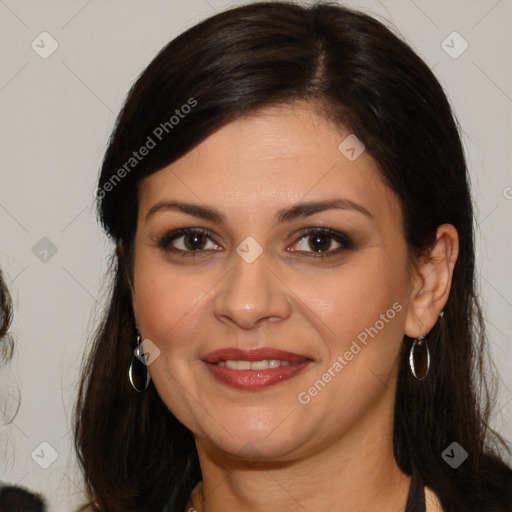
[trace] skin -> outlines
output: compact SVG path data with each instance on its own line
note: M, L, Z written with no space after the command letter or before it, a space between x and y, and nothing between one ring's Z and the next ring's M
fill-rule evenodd
M141 181L132 292L134 312L143 339L150 339L161 352L148 367L157 391L172 413L194 433L203 476L187 507L206 512L233 510L267 512L291 510L359 512L365 510L404 511L410 480L398 467L392 451L393 412L399 354L404 334L414 337L426 334L433 327L447 299L458 250L457 231L450 225L439 226L436 244L427 258L412 259L404 239L400 204L394 192L384 184L375 162L366 151L352 162L337 148L350 132L324 120L306 103L269 108L227 124L177 161ZM305 355L314 361L294 378L262 390L250 391L232 388L215 380L200 360L206 353L225 347L253 348L272 347ZM307 405L299 402L298 394L307 391L349 348L359 333L371 326L397 302L402 308ZM277 212L302 202L328 200L343 197L367 209L369 216L354 209L329 209L305 218L276 222ZM313 236L300 239L307 228L325 227L348 234L354 243L331 257L315 258ZM208 229L212 236L200 237L195 247L185 235L170 244L184 251L199 246L202 252L190 258L167 252L157 244L168 232L187 227ZM216 208L226 217L223 224L166 208L147 215L156 204L167 201L178 201ZM250 235L261 245L262 253L249 264L235 250ZM333 252L343 245L327 237L320 240L323 250Z

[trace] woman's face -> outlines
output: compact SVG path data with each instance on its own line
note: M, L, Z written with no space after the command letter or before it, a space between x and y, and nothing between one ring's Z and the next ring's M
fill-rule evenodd
M392 424L397 357L402 341L410 291L407 251L398 199L382 180L372 159L346 133L330 124L303 103L291 106L275 107L227 124L173 164L141 181L133 289L134 312L149 355L149 372L164 403L198 440L224 452L268 459L289 460L315 453L371 426ZM175 233L184 228L197 230L191 234Z

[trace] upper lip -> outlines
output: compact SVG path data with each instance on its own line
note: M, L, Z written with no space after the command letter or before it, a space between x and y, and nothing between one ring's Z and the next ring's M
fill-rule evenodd
M221 349L211 352L202 357L203 362L216 363L220 361L233 360L259 361L262 360L277 360L293 362L299 362L312 360L306 356L286 351L270 348L261 348L250 350L244 350L233 347Z

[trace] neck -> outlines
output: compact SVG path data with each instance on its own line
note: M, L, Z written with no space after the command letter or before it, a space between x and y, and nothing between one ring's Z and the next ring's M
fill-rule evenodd
M372 411L347 433L335 441L330 440L324 447L316 447L309 455L298 460L279 462L256 461L251 465L242 463L219 451L203 439L196 439L203 479L194 490L186 512L223 512L227 510L242 510L246 512L280 512L284 510L302 510L356 512L363 510L379 510L383 512L399 512L404 510L409 490L410 477L402 472L394 460L392 439L393 431L393 404L389 402L391 393L384 393L385 397L376 404L377 410Z

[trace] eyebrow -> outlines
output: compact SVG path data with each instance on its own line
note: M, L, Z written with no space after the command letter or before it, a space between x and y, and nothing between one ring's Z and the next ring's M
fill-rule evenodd
M277 222L289 222L301 218L305 218L324 211L332 209L349 210L358 212L373 219L373 215L368 210L361 205L345 198L337 198L332 200L313 202L303 202L278 211L276 215ZM145 217L145 221L158 212L171 211L178 211L196 217L212 221L218 223L225 223L226 217L217 209L196 204L171 201L161 201L150 208Z

